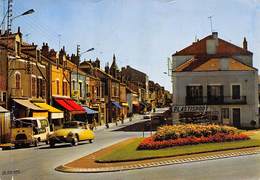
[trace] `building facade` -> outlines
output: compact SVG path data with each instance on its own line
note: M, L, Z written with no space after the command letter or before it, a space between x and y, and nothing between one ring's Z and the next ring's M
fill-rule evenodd
M246 39L244 39L243 48L237 46L219 38L217 32L212 34L199 41L195 42L190 46L172 55L173 67L172 79L173 81L173 109L174 119L188 119L193 122L199 119L206 119L212 122L232 125L237 127L250 128L259 127L258 112L258 104L257 89L258 91L257 78L258 70L253 67L253 54L247 50L247 44Z

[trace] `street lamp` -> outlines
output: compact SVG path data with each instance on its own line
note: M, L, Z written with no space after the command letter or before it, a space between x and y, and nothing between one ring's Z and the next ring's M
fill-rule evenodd
M31 10L28 10L23 13L12 18L11 17L11 21L19 17L24 16L31 14L35 12L34 9L29 9ZM3 18L3 19L0 26L2 26L8 14L8 11L7 11L4 17Z
M35 12L34 9L29 9L31 10L28 10L23 13L12 18L10 19L13 20L19 17L31 14Z

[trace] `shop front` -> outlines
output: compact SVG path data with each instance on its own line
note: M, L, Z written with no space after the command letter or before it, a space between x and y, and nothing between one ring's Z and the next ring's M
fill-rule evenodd
M121 117L120 116L120 111L122 108L123 107L119 104L120 103L116 101L112 101L112 116L113 122L117 122Z
M32 103L28 100L20 99L13 99L14 117L16 118L33 117L37 118L39 117L43 117L48 118L48 111L39 107Z
M10 119L10 112L6 109L0 106L0 144L9 142L11 133L10 130L11 126Z
M48 111L49 122L51 127L53 128L53 130L61 128L61 127L64 122L64 112L49 105L45 103L33 103L37 106Z
M121 104L121 108L122 107L120 111L122 111L119 113L123 114L123 118L126 118L128 113L129 106L128 103L124 102L122 102Z

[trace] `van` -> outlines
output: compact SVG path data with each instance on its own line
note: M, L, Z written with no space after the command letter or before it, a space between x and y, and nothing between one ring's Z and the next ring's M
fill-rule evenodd
M49 123L47 118L40 118L28 117L24 117L26 118L21 118L17 119L12 123L11 136L11 142L16 146L14 147L24 146L28 146L32 145L37 146L39 142L46 142L47 145L48 143L48 136L51 134L50 127Z

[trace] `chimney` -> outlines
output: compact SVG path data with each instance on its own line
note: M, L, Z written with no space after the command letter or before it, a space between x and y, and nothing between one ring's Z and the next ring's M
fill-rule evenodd
M246 37L244 37L243 44L243 48L244 50L248 50L248 46L247 42Z
M105 72L109 74L109 63L107 63L105 67Z
M48 43L43 43L41 50L43 55L47 57L48 57L49 51Z
M219 38L218 37L218 32L212 32L212 37L215 39Z
M18 34L22 33L21 32L20 30L20 26L18 26Z
M100 61L97 57L96 59L95 63L95 67L100 68Z

